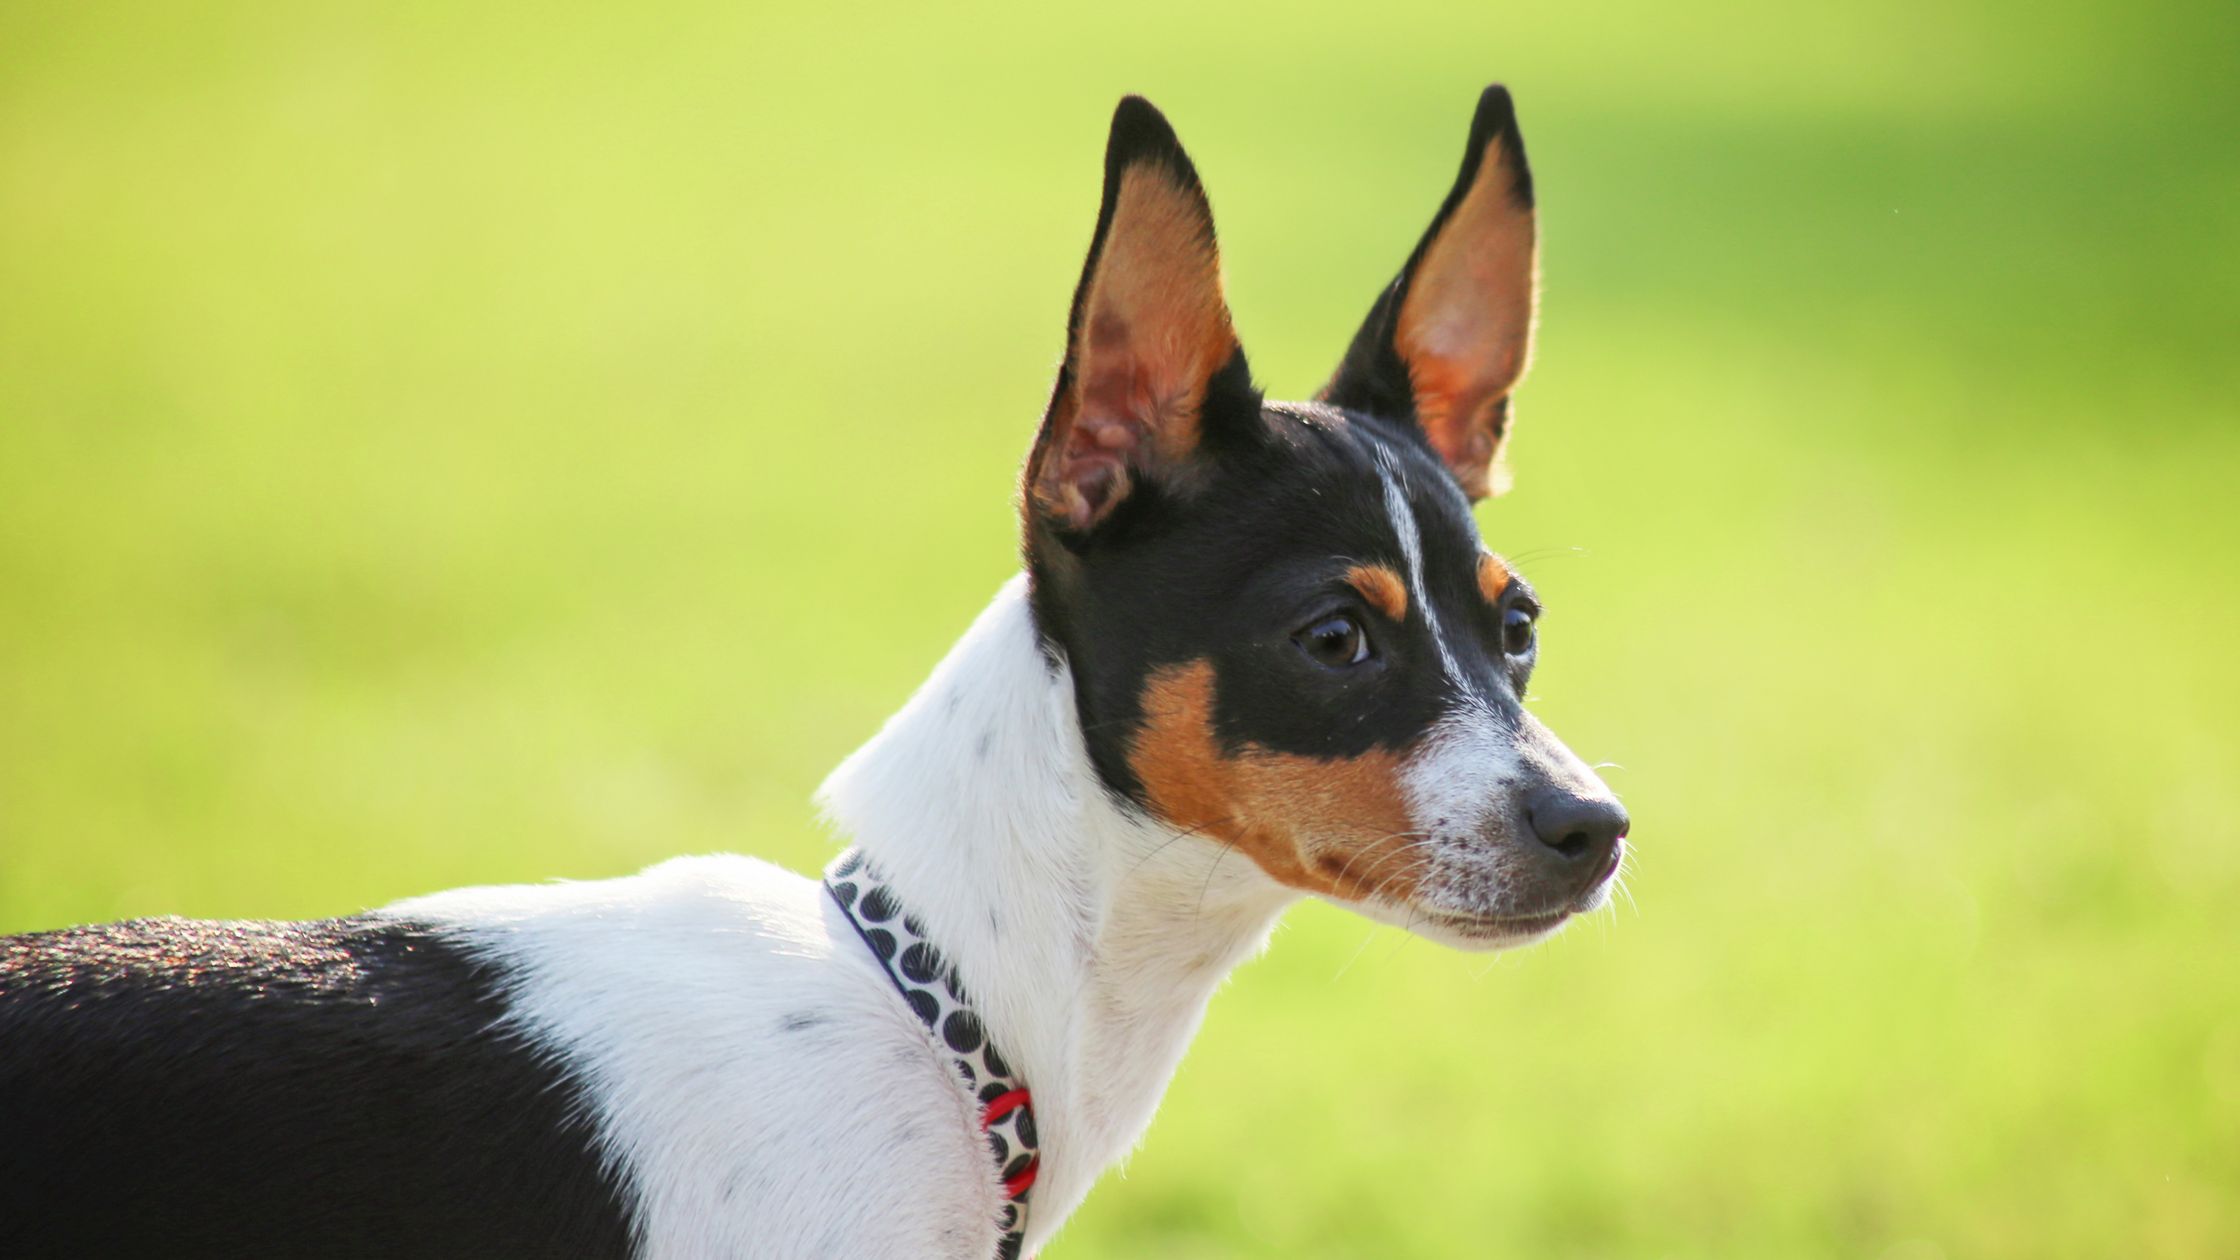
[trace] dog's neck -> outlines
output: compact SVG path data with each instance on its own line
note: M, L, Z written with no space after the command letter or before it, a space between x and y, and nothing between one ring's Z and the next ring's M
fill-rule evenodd
M1216 987L1234 966L1259 950L1292 894L1221 843L1164 826L1116 803L1095 776L1079 729L1070 674L1044 655L1021 577L1009 582L908 704L826 781L819 798L836 826L876 862L956 967L998 1046L1032 1091L1043 1162L1029 1208L1028 1252L1046 1241L1106 1166L1125 1155L1145 1128Z

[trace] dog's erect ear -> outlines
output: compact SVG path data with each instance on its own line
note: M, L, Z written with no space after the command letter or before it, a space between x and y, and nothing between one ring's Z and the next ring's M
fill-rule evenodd
M1497 84L1481 95L1458 180L1407 263L1373 308L1320 399L1351 410L1415 420L1472 500L1507 489L1500 457L1510 427L1510 395L1527 367L1537 291L1536 230L1531 179L1509 92Z
M1222 292L1211 210L1193 167L1167 121L1148 101L1132 96L1122 99L1114 115L1107 149L1102 206L1084 270L1073 300L1066 355L1025 472L1025 511L1064 531L1086 532L1107 518L1141 478L1180 475L1200 446L1209 412L1251 399L1255 416L1258 404Z

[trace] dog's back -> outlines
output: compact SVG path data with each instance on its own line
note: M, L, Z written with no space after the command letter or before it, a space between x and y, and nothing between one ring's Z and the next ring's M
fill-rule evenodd
M291 924L143 920L0 940L0 1256L565 1256L786 1254L805 1240L858 1243L856 1254L980 1254L993 1247L997 1187L957 1085L868 952L813 882L746 858L680 859L621 880L451 891L354 918Z
M621 1255L628 1244L617 1189L586 1138L580 1089L560 1067L500 1028L504 1008L495 971L419 924L369 917L294 924L145 920L0 940L0 1247L0 1255L364 1253L462 1256L505 1254Z

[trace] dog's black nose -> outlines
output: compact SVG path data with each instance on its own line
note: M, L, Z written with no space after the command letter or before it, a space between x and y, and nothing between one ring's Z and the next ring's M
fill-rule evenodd
M1584 796L1561 790L1550 790L1534 800L1528 810L1531 826L1542 843L1568 865L1598 868L1608 864L1618 841L1628 833L1630 822L1627 812L1616 800L1605 796Z

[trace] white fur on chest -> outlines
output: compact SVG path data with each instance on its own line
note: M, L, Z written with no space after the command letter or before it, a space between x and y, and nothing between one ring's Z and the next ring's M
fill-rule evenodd
M634 877L598 882L456 890L394 905L383 913L436 925L510 975L511 1022L523 1037L581 1076L603 1150L622 1180L641 1256L662 1258L928 1256L985 1258L994 1250L1000 1190L961 1083L854 931L816 882L746 857L702 857L669 861Z

